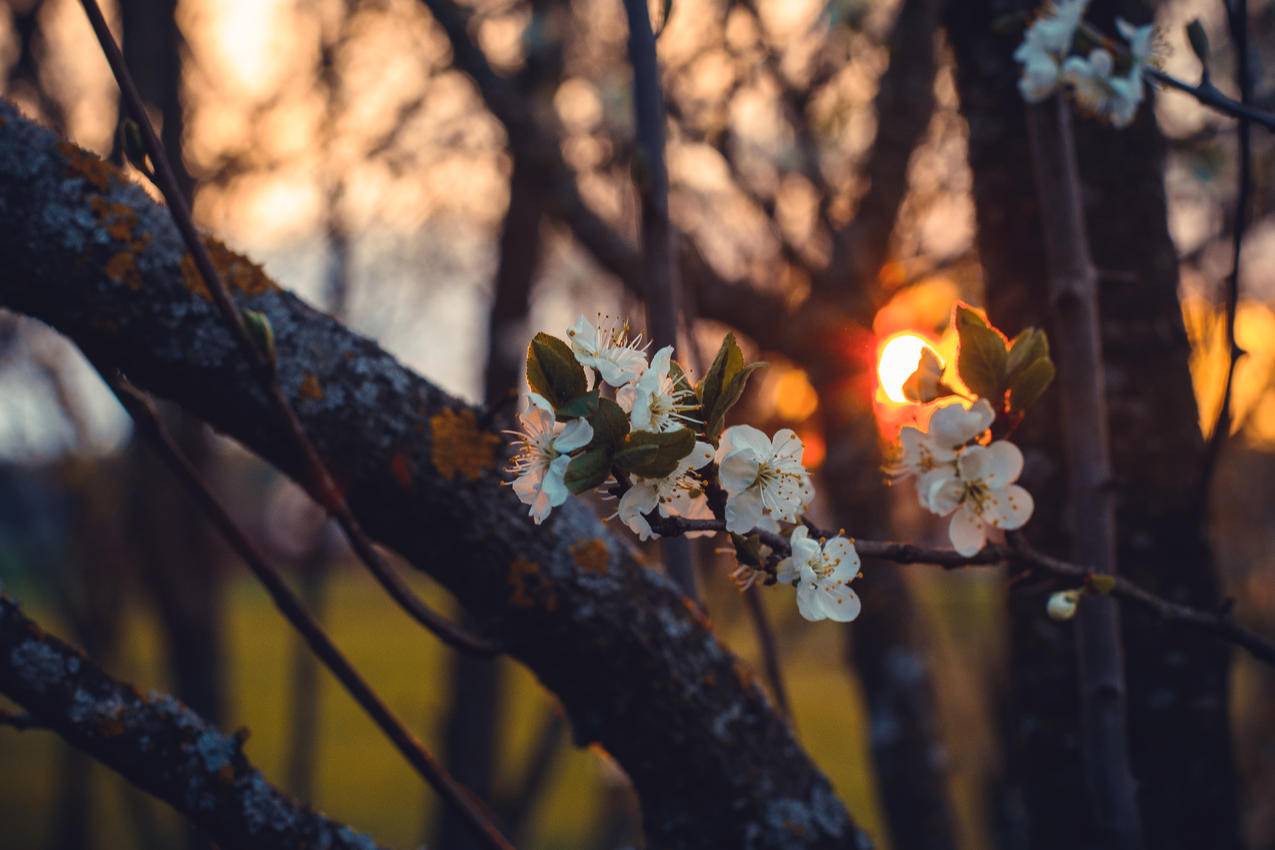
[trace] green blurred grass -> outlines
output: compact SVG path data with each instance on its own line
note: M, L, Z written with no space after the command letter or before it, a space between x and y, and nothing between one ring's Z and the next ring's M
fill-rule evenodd
M860 822L885 847L868 762L862 699L844 670L841 628L833 624L804 624L795 617L791 594L774 588L762 596L779 629L799 737ZM426 823L435 813L435 798L326 672L321 683L321 732L317 754L316 807L393 847L416 847L424 841ZM396 712L434 750L438 750L447 690L444 650L387 601L380 589L361 573L343 569L332 577L325 618L333 637ZM283 772L292 636L264 593L247 579L233 581L229 595L229 728L246 726L252 733L245 747L250 758L275 782ZM46 847L51 824L63 814L55 811L57 767L65 746L46 732L0 730L0 817L6 850ZM535 814L532 848L589 847L606 785L615 772L596 751L567 748L558 760L548 791ZM517 775L550 699L527 671L506 661L503 672L511 694L504 710L506 740L498 776ZM153 617L141 608L131 611L119 663L112 672L144 689L166 689ZM101 767L92 767L92 830L96 849L135 846L123 783ZM708 602L719 636L758 670L756 642L734 590L725 581L710 589ZM62 635L67 635L53 611L30 594L17 593L31 615ZM450 607L447 595L416 575L416 587L439 608ZM177 836L178 819L164 811L160 822L168 838Z

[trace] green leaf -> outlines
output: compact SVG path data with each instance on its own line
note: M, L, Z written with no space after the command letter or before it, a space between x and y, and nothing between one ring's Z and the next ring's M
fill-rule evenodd
M1011 381L1009 389L1011 408L1016 411L1025 411L1037 402L1051 383L1055 375L1055 368L1050 358L1046 355L1025 368Z
M653 459L659 451L659 446L652 444L641 444L625 448L616 453L613 458L613 463L630 472L636 467L644 465Z
M1033 327L1020 332L1011 342L1006 367L1006 380L1012 382L1016 375L1042 357L1049 357L1048 339L1045 333Z
M606 480L610 469L610 453L604 449L592 449L574 457L568 466L564 476L564 481L571 494L579 494L597 487Z
M694 432L686 428L679 428L672 431L661 433L645 431L633 431L626 441L626 449L648 446L655 446L657 450L645 460L626 467L635 475L650 478L662 478L672 473L680 460L690 454L694 447L696 441Z
M567 420L583 417L587 418L597 411L599 406L599 390L595 389L577 397L556 409L556 417L560 420Z
M706 422L705 433L711 440L716 440L720 434L724 424L726 414L742 396L749 378L753 372L768 365L764 362L756 362L744 366L731 377L717 401L717 407L710 420Z
M584 370L576 360L569 346L560 339L544 333L539 333L533 339L528 349L526 371L528 383L532 390L543 396L556 408L568 403L586 392L587 380Z
M273 367L277 359L274 333L269 318L264 313L249 309L242 309L240 313L246 329L254 345L266 361Z
M956 324L959 340L957 367L961 379L974 393L991 401L994 407L999 407L1004 390L1008 354L1003 337L986 323L982 317L964 305L958 305L956 309Z
M700 385L699 394L704 412L709 418L713 417L721 397L730 380L744 365L744 356L733 335L728 333L723 340L714 360Z
M603 448L614 451L622 445L630 427L628 416L612 399L600 398L596 412L588 418L594 430L594 437L588 448Z

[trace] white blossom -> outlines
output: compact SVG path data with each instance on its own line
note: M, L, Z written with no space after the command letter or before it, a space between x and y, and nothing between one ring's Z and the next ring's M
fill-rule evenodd
M720 469L720 482L728 497L725 510L726 530L744 535L753 530L767 513L775 520L795 522L798 516L813 499L814 491L809 475L802 462L804 446L794 431L785 428L776 433L773 440L752 426L737 425L723 431L717 458Z
M657 509L662 517L678 516L690 519L706 519L712 516L699 484L689 473L705 466L713 460L714 448L706 442L697 441L691 453L680 461L672 473L663 478L646 478L634 475L631 479L632 486L620 497L617 516L643 541L659 536L652 529L645 515Z
M1019 83L1020 92L1026 101L1034 103L1042 101L1053 93L1059 84L1063 60L1071 49L1075 34L1088 4L1088 0L1054 0L1024 33L1024 39L1013 56L1024 67Z
M694 391L685 387L679 388L671 374L673 346L666 346L655 354L650 364L636 381L617 395L617 402L630 412L631 425L634 430L665 432L680 428L693 421L688 414L694 407Z
M606 383L613 387L621 387L638 378L646 369L648 363L639 337L629 341L627 333L627 323L618 325L604 324L597 328L582 315L566 333L577 361L586 368L596 369Z
M932 477L926 483L929 492L919 495L922 506L941 516L953 514L949 527L949 535L955 549L964 556L970 556L978 552L986 543L988 527L1009 530L1020 528L1028 521L1034 509L1033 499L1025 489L1015 484L1022 470L1023 458L1021 451L1010 442L1002 440L985 447L976 445L965 448L958 454L954 469Z
M1114 60L1109 51L1099 48L1092 51L1088 57L1070 57L1064 65L1063 77L1071 85L1074 99L1082 109L1118 128L1124 127L1131 123L1143 98L1143 87L1140 72L1135 69L1125 76L1113 76Z
M898 479L916 475L918 497L925 508L933 510L928 501L933 482L946 479L955 474L958 450L985 432L994 420L995 414L988 400L980 399L968 408L963 402L955 401L936 409L931 416L927 432L911 426L905 426L900 433L901 452L896 462L886 469Z
M778 563L777 581L795 586L799 612L807 620L816 621L827 619L843 622L853 621L861 611L861 604L857 594L848 586L859 575L860 559L852 543L844 537L838 536L824 542L809 538L809 530L803 525L795 528L790 538L791 555Z
M537 524L543 522L553 508L561 505L570 494L563 479L571 459L569 453L588 444L593 439L593 429L588 421L581 418L565 424L557 422L552 405L539 394L530 393L524 411L519 415L521 430L513 432L516 451L511 470L518 476L511 486L521 502L530 506L529 514Z

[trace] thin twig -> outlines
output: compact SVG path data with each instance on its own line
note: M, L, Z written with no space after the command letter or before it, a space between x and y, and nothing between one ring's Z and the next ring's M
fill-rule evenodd
M952 549L922 546L909 543L851 538L859 556L905 565L913 564L939 566L947 570L1018 563L1060 580L1068 586L1088 587L1099 572L1093 567L1052 557L1036 550L1020 535L1012 535L1006 544L989 544L972 556L964 556ZM1275 667L1275 641L1235 623L1228 610L1208 611L1167 600L1118 575L1108 594L1155 614L1164 620L1202 630L1247 650L1259 660ZM652 528L662 535L682 535L692 532L722 532L726 528L722 519L688 519L679 517L653 518ZM759 530L752 532L780 557L786 557L791 552L788 540L781 535ZM815 537L832 538L836 533L809 524Z
M1218 112L1238 119L1242 118L1259 125L1270 131L1275 132L1275 114L1258 109L1227 97L1206 78L1196 85L1180 80L1154 67L1148 66L1143 70L1147 76L1169 88L1185 93L1193 97L1200 103Z
M37 729L49 729L48 724L30 714L0 710L0 727L8 727L20 732Z
M782 716L792 724L793 716L784 681L776 641L761 599L759 590L755 584L743 592L748 611L753 622L762 653L763 666L770 684L777 708Z
M418 622L455 649L486 654L499 651L493 644L470 634L431 611L419 600L400 576L380 557L356 518L282 391L273 358L256 344L195 227L188 204L182 194L167 155L151 125L140 96L96 0L80 0L118 84L130 114L138 126L154 169L155 183L163 195L171 215L214 302L228 324L304 462L310 480L311 492L342 529L355 553L394 600Z
M1236 343L1235 330L1238 309L1242 250L1247 218L1252 179L1251 126L1249 117L1241 115L1238 120L1238 184L1232 235L1232 268L1225 287L1225 316L1228 365L1220 405L1206 446L1199 495L1202 500L1207 500L1209 487L1223 448L1230 435L1232 423L1232 394L1236 368L1240 357L1245 353ZM1247 28L1247 0L1229 0L1225 4L1229 26L1236 53L1236 79L1241 105L1246 105L1251 95L1251 75Z
M335 645L323 628L308 612L277 571L264 559L205 484L198 473L172 441L148 398L135 388L118 378L109 380L109 384L132 417L138 429L211 519L227 541L267 590L278 609L411 765L466 821L487 846L501 850L512 850L513 846L501 834L484 805L443 767L407 729L376 694Z

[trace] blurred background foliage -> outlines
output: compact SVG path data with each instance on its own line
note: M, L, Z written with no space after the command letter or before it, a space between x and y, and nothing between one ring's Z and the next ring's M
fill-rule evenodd
M580 312L634 316L642 309L530 192L530 225L515 233L519 169L500 125L424 6L412 0L125 0L107 5L169 144L180 148L199 224L264 264L273 277L360 331L445 388L474 401L502 397L517 380L506 367L538 328L559 332ZM0 576L36 616L82 644L116 674L147 689L170 690L230 728L249 727L248 753L274 781L393 847L448 840L434 800L379 737L354 705L305 659L263 596L132 443L126 420L71 345L35 322L0 312ZM924 0L677 0L659 44L670 115L672 217L716 273L798 304L835 259L837 230L872 196L881 112L929 109L926 97L876 104L903 6L926 11ZM322 612L334 636L393 707L517 824L527 847L619 847L640 840L634 799L605 752L574 748L552 699L523 671L506 661L466 669L417 630L355 568L340 542L288 484L243 451L191 421L181 431L218 489ZM832 410L873 417L886 437L916 414L887 384L911 368L877 360L881 345L895 333L926 338L949 360L956 344L947 323L953 301L981 302L966 126L957 102L951 55L940 37L933 76L919 82L933 98L916 150L905 149L897 208L868 253L878 257L872 320L846 329L828 375L768 352L765 340L744 340L773 365L751 389L740 417L764 427L795 426L807 442L807 464L818 468L841 437L829 424ZM633 238L638 214L630 175L633 134L623 9L617 1L484 0L469 6L469 31L496 70L518 84L526 109L553 130L586 203L618 232ZM909 569L902 580L915 606L910 636L932 682L934 740L922 741L952 807L950 847L995 847L992 811L1003 738L996 726L1005 668L1004 577L996 570L942 575ZM1233 400L1235 428L1212 492L1212 534L1226 590L1252 624L1275 630L1275 146L1257 134L1255 206L1245 256L1237 342L1249 354L1239 364ZM1195 394L1205 432L1219 404L1227 350L1218 299L1228 267L1234 189L1234 126L1179 96L1157 98L1156 116L1170 144L1167 209L1180 258L1182 310L1192 342ZM183 827L169 814L43 732L0 730L0 820L5 848L172 847ZM879 846L891 846L870 748L894 733L885 714L869 718L851 660L882 639L862 622L850 640L832 626L809 626L781 592L762 595L783 659L797 733ZM24 110L103 156L116 156L117 92L75 0L10 0L0 13L0 85ZM1244 829L1250 847L1275 847L1275 676L1238 657L1231 680ZM1199 16L1214 35L1215 79L1225 86L1230 62L1221 3L1195 0L1156 4L1162 64L1190 80L1198 73L1181 24ZM711 546L700 546L705 602L724 641L761 669L752 622ZM1275 67L1275 2L1251 1L1251 40L1264 68ZM881 490L896 535L930 539L936 533L914 506ZM694 321L692 343L711 353L726 327L710 320ZM935 38L937 15L903 36L926 45ZM1270 72L1255 87L1267 109L1275 98ZM921 662L891 654L895 677ZM447 607L443 592L415 578L430 599Z

